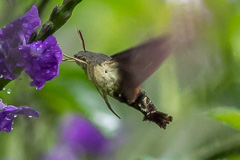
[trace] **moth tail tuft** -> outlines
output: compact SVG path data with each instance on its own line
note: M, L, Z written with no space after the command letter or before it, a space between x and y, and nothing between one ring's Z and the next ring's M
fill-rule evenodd
M150 121L155 123L161 128L166 129L167 123L168 125L171 121L172 123L173 118L174 117L170 116L167 114L157 111L153 111L148 113L147 113L144 118L143 121Z

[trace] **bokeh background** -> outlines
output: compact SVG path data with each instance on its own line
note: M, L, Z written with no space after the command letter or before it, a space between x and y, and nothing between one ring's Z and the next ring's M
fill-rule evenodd
M121 121L109 111L103 100L93 85L89 81L79 66L70 62L62 62L60 69L60 75L51 81L47 82L42 91L28 86L30 80L23 73L19 79L6 86L6 90L0 93L0 97L6 104L27 105L39 111L40 118L32 118L20 116L15 119L13 132L8 133L0 132L0 160L30 160L37 159L60 160L90 159L143 160L202 160L223 159L236 160L240 159L240 33L240 0L123 0L119 1L105 0L84 0L75 9L72 16L67 23L54 34L61 48L65 54L72 55L83 49L76 31L78 29L82 30L87 50L110 55L132 47L164 33L170 33L176 41L172 44L174 49L169 57L163 64L142 86L159 110L166 112L174 117L173 123L169 124L166 130L161 129L155 124L142 121L142 114L110 97L110 101L115 111L122 117ZM0 27L21 16L34 5L41 6L40 15L42 23L46 22L53 8L57 5L61 5L62 0L47 0L41 5L43 1L27 0L0 0Z

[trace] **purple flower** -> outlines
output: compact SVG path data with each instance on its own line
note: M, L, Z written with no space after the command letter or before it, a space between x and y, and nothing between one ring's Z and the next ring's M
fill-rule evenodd
M59 65L62 60L62 52L58 45L55 37L51 36L49 36L44 42L38 41L28 45L19 47L19 48L23 54L23 56L26 60L27 62L24 68L24 71L34 80L29 84L32 86L37 86L38 89L42 89L46 81L48 81L52 79L58 75L59 73Z
M99 130L89 121L76 115L69 117L68 118L64 123L61 129L61 137L62 143L68 146L75 152L81 155L81 154L94 156L98 156L103 155L107 152L109 148L107 139L103 136Z
M12 130L12 126L14 118L18 115L25 115L31 117L39 117L39 116L38 112L26 106L14 107L16 106L8 105L8 106L0 101L0 133L2 130L6 132L10 132Z
M55 77L59 74L59 65L62 60L62 52L58 45L56 40L54 36L49 36L44 42L40 41L34 42L31 44L27 44L31 35L35 29L39 26L41 22L38 16L38 12L37 7L33 6L30 11L23 16L13 21L2 29L0 31L0 78L12 80L16 79L19 75L15 73L18 70L24 70L33 80L30 84L30 86L35 86L39 89L42 89L45 83Z
M50 149L49 153L45 155L44 154L42 160L63 160L67 159L72 160L82 159L86 159L86 157L90 159L108 159L112 152L113 151L110 146L110 139L105 138L103 134L89 121L77 115L70 115L65 118L64 118L63 122L60 127L60 139L54 147Z
M13 21L9 24L0 30L0 73L3 77L3 78L12 80L16 78L17 78L18 75L13 72L19 67L22 67L24 64L24 59L18 48L21 45L26 45L32 32L39 26L40 26L41 22L38 16L38 11L36 7L37 6L33 6L30 11L27 12L24 16L17 19Z

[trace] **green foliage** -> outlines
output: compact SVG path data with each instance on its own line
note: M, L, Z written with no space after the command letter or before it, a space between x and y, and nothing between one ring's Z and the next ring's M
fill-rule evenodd
M236 129L240 130L240 110L235 108L232 108L227 107L223 108L217 108L213 110L210 114L211 116L220 121L221 121L226 124L231 126Z

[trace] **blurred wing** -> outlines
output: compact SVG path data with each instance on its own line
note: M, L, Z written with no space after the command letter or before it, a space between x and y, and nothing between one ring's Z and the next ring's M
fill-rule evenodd
M156 39L148 41L148 42L122 52L115 54L111 56L113 60L117 62L120 76L120 88L121 93L125 94L125 95L131 103L132 102L134 101L137 95L138 89L137 89L140 85L142 83L157 70L162 63L168 56L170 53L169 39L170 37L166 35L165 35Z

